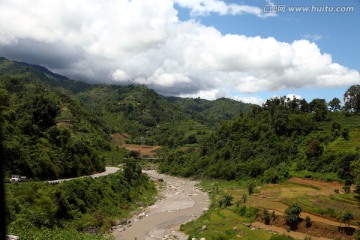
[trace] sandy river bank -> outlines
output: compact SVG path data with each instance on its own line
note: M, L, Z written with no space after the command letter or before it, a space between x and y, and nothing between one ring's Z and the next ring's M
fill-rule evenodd
M209 206L209 198L207 193L202 191L195 186L198 182L190 180L161 174L154 171L145 171L148 175L156 181L163 178L165 186L160 190L158 199L155 204L145 209L142 214L134 217L131 221L131 225L125 229L114 229L113 234L117 240L144 240L152 240L175 239L185 240L187 237L183 233L179 232L180 225L200 216L203 212L207 210Z

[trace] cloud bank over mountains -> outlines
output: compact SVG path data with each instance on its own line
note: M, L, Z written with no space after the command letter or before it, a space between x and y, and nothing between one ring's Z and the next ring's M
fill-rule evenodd
M229 4L215 0L199 0L195 1L183 0L79 0L73 1L53 0L1 0L0 5L0 55L10 58L47 66L52 70L70 77L90 81L122 84L133 83L145 84L163 94L183 96L196 96L211 98L229 96L230 92L242 94L308 87L338 87L360 83L360 73L332 61L331 55L322 53L316 43L301 39L291 43L281 42L273 38L250 37L242 35L224 35L213 27L208 27L193 19L186 21L179 21L177 7L187 8L195 15L218 14L222 15L251 14L257 17L273 17L262 14L259 8L245 5Z

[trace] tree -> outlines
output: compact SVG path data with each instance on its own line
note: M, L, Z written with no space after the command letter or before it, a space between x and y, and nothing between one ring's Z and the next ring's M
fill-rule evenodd
M189 136L187 140L188 145L189 144L193 144L197 143L197 140L196 135L193 134Z
M332 130L334 138L336 138L340 136L341 124L337 122L333 122L332 126Z
M312 140L309 144L308 148L306 152L307 157L308 159L320 157L323 152L323 147L321 146L321 142L317 140Z
M340 104L340 100L339 99L335 97L336 98L334 98L330 101L329 101L328 105L330 109L330 111L336 112L340 110L341 106Z
M274 129L275 129L275 132L280 135L283 134L287 133L287 125L289 121L289 117L288 110L287 110L282 106L277 106L275 109L272 120Z
M269 225L271 220L270 215L267 209L265 209L264 208L263 213L262 219L266 225Z
M128 157L131 158L135 158L136 159L140 157L140 152L135 150L132 150L128 152Z
M37 125L40 129L44 130L47 129L55 124L55 120L56 116L60 113L60 109L59 105L55 100L50 98L49 96L41 95L35 97L34 101L30 104L29 109L33 119L33 124Z
M341 218L341 222L347 224L349 226L350 226L350 222L354 219L354 215L350 212L346 211L348 212L345 212L343 216Z
M243 193L242 198L243 203L246 203L247 199L247 195L245 193L244 195Z
M345 92L344 96L345 110L350 111L356 112L360 112L360 85L353 85Z
M125 178L128 182L132 183L137 180L139 180L142 172L141 166L135 161L132 159L131 159L127 161L124 168L124 174Z
M327 111L328 113L327 105L325 99L321 99L315 98L317 99L313 99L310 103L310 107L312 111L314 114L314 119L317 121L322 121L326 119Z
M311 111L309 103L304 99L302 99L299 101L300 105L300 110L303 112L309 112Z
M306 224L307 229L308 228L311 227L312 223L310 216L306 216L305 220Z
M343 129L341 133L344 140L346 140L346 141L350 139L349 129L348 128L344 128L346 129Z
M225 194L222 200L219 201L219 207L226 207L231 205L232 204L233 196L229 194Z
M299 217L302 210L302 209L300 205L301 204L295 203L290 206L290 207L286 209L285 214L286 218L286 222L291 228L296 229L297 226L299 222L300 218L301 217Z
M251 195L254 193L255 185L253 182L250 182L248 186L248 194Z

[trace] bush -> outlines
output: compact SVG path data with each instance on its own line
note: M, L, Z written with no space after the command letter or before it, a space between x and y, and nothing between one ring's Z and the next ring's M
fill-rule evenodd
M302 210L301 205L297 203L293 203L287 210L286 208L285 214L286 218L286 222L292 229L296 229L300 219L299 216Z
M242 198L243 203L246 203L247 199L247 195L245 193L244 195L243 193Z
M255 188L255 184L252 182L250 182L247 187L248 189L248 194L251 195L254 193Z
M219 207L226 207L231 205L232 204L233 196L228 194L225 194L223 198L223 200L222 198L219 202Z
M347 224L349 226L351 221L354 219L354 215L350 212L346 211L348 212L345 212L341 218L341 222Z
M266 225L269 225L271 220L270 215L267 209L265 209L264 208L263 213L262 219Z
M245 216L251 218L249 217L253 217L255 218L258 214L259 209L258 208L250 207L248 208L247 208Z
M345 185L343 188L344 192L346 193L350 193L350 189L351 189L349 185Z
M305 220L306 224L307 229L308 228L311 227L312 223L310 216L306 216Z
M235 211L235 212L241 216L245 216L247 209L247 207L245 206L240 206L236 208Z

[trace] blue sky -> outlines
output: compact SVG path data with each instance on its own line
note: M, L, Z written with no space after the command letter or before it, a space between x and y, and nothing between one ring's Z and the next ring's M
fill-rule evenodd
M360 83L360 44L360 28L356 26L360 21L360 2L353 0L290 0L247 1L233 0L229 1L215 0L79 0L75 1L65 0L1 0L0 5L0 55L10 59L43 65L56 72L75 79L91 82L102 82L116 84L144 84L162 94L186 97L200 97L210 99L225 97L260 104L272 96L295 95L310 101L314 98L324 98L329 101L334 97L342 98L343 94L349 86ZM325 9L333 6L333 11L338 7L352 7L354 11L346 12L321 12L320 8ZM292 7L312 8L316 12L292 11Z
M353 69L360 71L360 28L356 26L360 21L360 2L353 0L304 0L260 1L226 1L224 2L237 4L239 3L257 6L267 11L271 3L276 6L285 6L285 11L277 11L274 17L260 18L256 16L248 14L238 15L222 15L214 13L202 16L196 15L192 15L189 9L178 7L180 19L185 21L191 19L195 19L203 24L207 26L213 26L224 34L239 34L249 36L273 37L280 41L291 43L295 40L306 39L316 42L322 53L326 53L331 54L333 61ZM255 95L265 99L275 96L281 96L291 94L296 94L309 100L317 97L324 98L329 101L334 97L341 99L348 86L343 87L327 88L308 88L288 89L280 91L260 92ZM337 13L331 12L320 12L332 9L326 6L337 8L335 7L353 7L354 11ZM319 12L290 12L289 7L311 7L315 6L314 10ZM236 91L231 95L236 96Z

